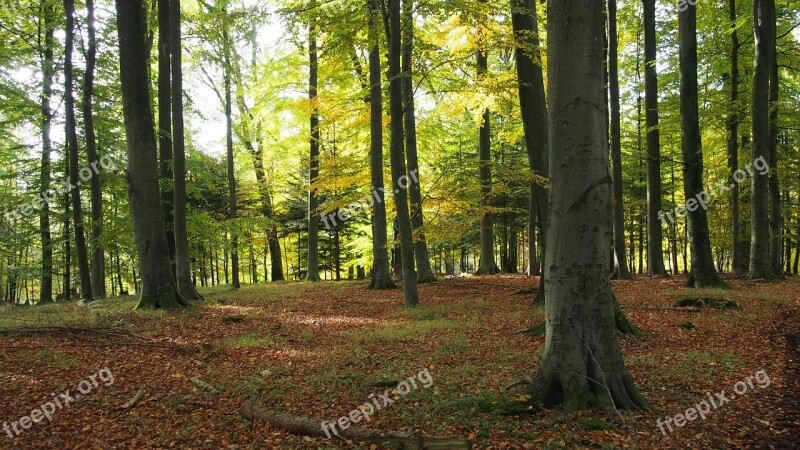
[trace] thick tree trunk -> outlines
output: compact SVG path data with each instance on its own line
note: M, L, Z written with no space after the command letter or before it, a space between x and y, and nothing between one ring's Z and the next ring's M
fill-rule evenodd
M182 78L182 42L180 18L180 0L170 0L169 12L170 16L170 55L172 82L171 91L172 98L173 154L175 260L176 282L179 295L188 300L201 300L202 296L197 291L192 281L187 229L185 143L184 116ZM226 54L226 70L230 70L229 54ZM226 95L230 96L230 79L228 79ZM230 115L227 114L228 126L230 127ZM229 40L226 39L226 45L230 46Z
M81 285L81 297L83 301L93 301L93 296L88 254L84 230L79 173L78 140L77 136L75 110L73 91L73 71L74 29L74 0L64 0L66 19L65 56L64 66L65 80L65 90L64 94L66 143L70 153L69 166L69 180L71 195L72 216L74 224L74 233L77 259Z
M172 112L170 40L170 0L158 0L158 25L159 29L158 52L158 78L157 82L158 100L158 137L161 185L161 201L171 260L174 268L175 260L175 240L173 212L174 208L173 169L172 124Z
M315 282L320 281L319 270L319 238L318 234L319 222L317 218L319 202L314 184L319 176L320 138L317 91L318 75L317 29L314 16L309 21L309 59L310 63L309 88L309 98L311 106L310 125L310 148L309 169L310 167L308 202L308 263L306 281Z
M731 40L730 55L730 98L729 113L727 119L727 144L729 179L732 187L730 196L731 208L732 265L732 272L737 275L742 275L746 273L747 269L742 260L740 243L741 239L740 217L739 184L735 182L734 175L739 168L739 159L738 132L741 107L739 103L739 50L740 46L736 26L737 17L736 0L729 0L729 11Z
M533 402L548 406L562 404L568 409L580 409L595 406L615 407L619 409L648 408L625 367L616 335L614 301L608 273L608 262L612 246L612 182L608 168L608 144L604 105L603 0L553 0L548 3L548 62L550 130L551 143L550 162L551 172L549 230L559 230L560 235L548 234L548 264L545 268L546 310L547 325L545 351L540 370L529 387Z
M411 203L411 223L414 235L414 250L418 283L428 283L437 281L431 267L426 238L424 232L424 220L418 158L413 75L413 45L414 33L413 0L403 0L403 14L404 18L402 44L402 56L405 139L406 146L407 170L409 175L409 195Z
M170 261L159 196L157 149L154 133L155 126L150 103L148 58L145 42L147 26L143 0L118 0L116 4L120 50L120 68L128 157L128 186L141 278L140 301L136 308L172 308L187 304L177 293Z
M42 152L40 178L40 192L46 194L51 188L51 157L52 147L50 135L53 112L51 104L53 92L53 81L55 73L54 62L54 51L55 41L54 34L56 18L55 5L53 1L47 0L42 2L43 38L42 73L41 124ZM39 218L42 252L40 296L39 303L48 303L53 301L53 245L50 227L50 202L44 201L42 207Z
M532 276L539 273L535 239L535 223L539 226L539 244L543 257L546 253L546 227L548 211L547 187L546 182L549 177L548 147L549 143L547 111L535 0L512 0L512 25L515 35L515 57L521 111L530 171L537 177L530 185L529 225L528 229L531 241L529 247L529 265L528 274ZM537 289L535 303L544 304L544 289Z
M372 221L373 235L373 259L372 276L369 289L374 290L381 290L392 289L396 287L390 276L388 249L386 208L385 203L383 171L383 109L381 81L381 58L379 46L380 36L378 25L380 10L378 0L367 0L369 11L369 73L370 105L370 166L372 193L375 198Z
M645 46L645 89L646 117L647 189L648 206L647 211L647 241L648 271L649 275L665 275L666 271L663 260L661 211L662 207L661 196L660 142L658 102L658 87L656 63L657 46L656 39L655 9L655 0L643 0L643 6Z
M774 46L775 36L774 31L775 15L774 0L754 0L755 57L755 64L752 93L752 132L753 136L752 149L753 165L760 158L769 163L770 149L769 110L769 96L770 74L773 65L770 59L771 53L770 49ZM749 279L769 279L773 276L769 250L769 175L756 172L751 176L751 241L749 275Z
M726 286L715 269L713 256L711 250L707 212L707 204L711 199L703 187L703 157L698 108L696 16L696 6L689 5L683 11L679 10L680 84L681 142L683 161L683 174L684 196L687 200L687 226L689 235L691 256L691 267L686 286L701 288Z
M618 68L618 44L617 21L617 9L616 0L608 0L608 32L609 58L608 63L611 145L611 153L614 205L614 248L619 279L633 279L628 269L625 244L624 198L622 181L621 139L620 104L620 94Z
M407 192L405 186L401 185L401 178L408 176L405 160L403 128L403 95L401 75L401 15L400 0L389 0L389 65L388 72L390 101L391 135L390 151L392 184L400 241L400 251L404 291L404 302L406 309L419 306L419 300L414 262L414 252L412 231L409 213Z

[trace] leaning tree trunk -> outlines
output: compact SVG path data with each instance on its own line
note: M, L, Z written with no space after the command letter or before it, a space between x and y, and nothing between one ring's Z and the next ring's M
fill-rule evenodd
M201 300L202 296L196 290L192 279L187 230L186 181L184 109L183 104L182 71L182 47L180 17L180 0L170 0L169 14L170 18L169 37L172 84L171 88L172 102L173 171L175 260L176 282L179 295L188 300Z
M56 18L54 1L42 1L42 13L44 38L43 43L42 72L41 123L42 151L40 179L40 191L45 194L50 190L51 182L51 159L52 145L50 136L53 113L51 102L53 93L53 81L55 72L54 63L54 51L55 41L54 34ZM50 227L50 202L44 201L40 214L40 234L42 253L40 296L40 303L48 303L53 301L53 245Z
M711 199L703 187L703 156L699 120L698 102L697 69L696 8L692 4L678 13L679 21L680 104L681 120L681 142L683 161L683 174L684 196L688 204L691 199L695 200L695 207L687 207L687 221L691 255L691 269L686 283L686 287L720 287L725 285L718 275L711 250L707 212L707 204Z
M414 234L414 250L418 283L434 282L436 279L430 264L430 259L424 231L424 222L418 158L413 75L413 45L414 33L413 0L403 0L403 14L405 19L403 25L402 50L402 58L405 134L407 169L409 174L414 174L409 180L409 194L411 202L411 222Z
M369 286L370 290L379 290L394 289L395 285L390 276L388 253L387 225L383 173L383 108L381 81L380 35L378 26L379 10L378 0L367 0L369 11L368 25L369 43L370 134L370 166L372 191L376 197L373 208L373 241L372 245L373 253L372 279Z
M730 55L730 98L729 111L727 119L727 145L729 176L729 180L732 186L730 195L731 209L732 264L732 272L737 275L743 275L747 270L742 261L741 248L740 244L741 239L739 191L739 184L735 181L734 174L739 168L739 159L738 132L741 107L739 103L739 50L740 46L736 26L737 19L736 0L729 0L729 11L731 40Z
M617 1L618 0L608 0L608 63L611 141L611 153L614 206L613 228L614 232L614 251L620 279L633 279L628 268L625 247L625 227L623 199L621 145L620 93L618 67Z
M769 95L770 73L772 66L770 49L775 39L774 28L769 25L775 22L774 0L754 0L755 60L752 95L752 151L753 165L758 158L769 162L770 131L769 126ZM752 175L751 188L751 241L749 275L749 279L769 279L773 276L769 250L769 198L768 185L769 175L757 172Z
M159 196L158 162L156 156L157 149L154 131L155 127L150 100L149 60L145 41L147 30L146 14L142 0L117 0L116 4L120 47L120 71L128 157L128 183L129 199L133 218L135 239L139 258L139 270L141 277L140 300L136 308L172 308L187 305L177 292L170 261Z
M389 0L389 65L388 72L390 101L391 135L390 150L392 185L400 239L400 249L404 291L405 308L411 308L419 306L419 301L414 263L414 256L413 239L409 213L407 192L401 184L402 178L407 176L407 172L405 160L403 129L403 96L400 64L401 60L401 19L400 0Z
M515 35L515 57L521 113L530 170L537 178L530 183L531 195L529 209L529 236L535 236L535 224L539 223L539 245L542 250L542 256L546 256L546 227L548 211L546 182L549 176L548 157L549 147L548 123L539 36L535 0L512 0L512 25ZM529 275L533 275L536 262L536 245L529 245ZM537 291L534 302L541 305L545 302L543 285Z
M74 0L64 0L66 19L64 78L65 88L64 97L66 138L70 156L68 184L71 191L71 203L73 216L76 253L81 284L82 301L93 301L93 296L88 256L83 220L79 174L78 142L76 126L75 108L73 92L73 73L74 25Z
M500 271L495 261L494 248L492 201L491 150L491 114L487 107L483 113L482 121L479 130L479 172L481 197L480 244L480 257L478 273L485 275L495 274ZM486 77L488 70L488 57L486 50L480 49L477 54L477 73L479 81Z
M581 409L593 406L613 406L619 409L648 408L626 369L616 335L613 298L608 271L608 263L612 245L612 182L608 168L608 145L605 115L603 35L604 31L603 0L551 0L548 4L548 62L550 131L551 143L550 162L551 172L549 230L560 230L548 235L548 264L545 268L546 310L547 326L545 352L540 369L528 389L533 401L548 406L562 404L568 409Z
M310 63L309 74L309 99L311 108L310 123L309 183L308 204L308 263L306 281L315 282L320 281L319 270L319 223L317 216L319 205L315 183L319 177L320 137L317 90L318 82L318 60L316 19L312 16L309 20L309 59Z
M645 87L646 121L647 185L647 197L648 201L647 216L647 239L648 273L652 275L665 275L666 271L663 260L661 210L661 176L660 163L661 159L658 102L658 88L656 62L657 47L656 38L655 7L655 0L643 0L643 5L645 48Z

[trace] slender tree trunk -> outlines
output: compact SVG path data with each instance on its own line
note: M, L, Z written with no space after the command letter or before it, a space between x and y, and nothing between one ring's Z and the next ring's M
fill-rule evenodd
M369 11L368 36L369 44L370 132L370 166L372 194L375 198L372 221L373 241L372 245L373 259L372 276L369 289L374 290L381 290L392 289L396 287L390 276L388 252L387 225L383 168L383 109L381 79L380 35L378 25L378 20L380 12L378 0L367 0Z
M70 155L68 184L70 185L76 252L81 283L82 300L87 302L93 300L93 296L89 263L83 220L79 174L78 140L77 136L75 110L73 91L73 70L72 55L74 48L74 15L75 11L74 0L64 0L66 19L65 56L64 66L65 82L64 104L65 108L65 125L67 145Z
M227 31L223 31L224 49L225 54L224 69L225 110L226 122L227 171L229 196L229 217L232 226L231 235L231 279L233 288L238 290L241 286L239 272L238 236L239 232L236 220L238 216L236 188L236 181L234 167L233 131L232 116L232 97L230 53L231 45Z
M488 108L483 111L482 121L479 131L479 168L481 192L480 248L481 252L478 273L485 275L497 274L499 270L495 261L493 224L492 201L491 149L491 115ZM482 49L477 52L477 73L479 81L487 76L488 68L488 54Z
M655 0L643 0L645 46L645 82L647 166L647 196L648 200L647 219L648 274L653 275L665 275L666 271L663 260L661 210L661 163L658 100L658 87L656 63L657 44L656 43Z
M172 121L171 59L170 28L170 0L158 0L158 23L159 29L158 52L158 79L157 83L158 97L158 134L161 185L161 201L171 260L174 267L175 261L175 239L173 210L174 212Z
M413 75L414 20L413 15L413 0L403 0L403 23L402 54L405 138L409 178L409 195L411 203L411 220L414 236L414 250L418 283L425 283L437 281L431 267L426 238L424 232L424 222L418 158Z
M771 49L774 45L775 37L774 31L775 15L774 0L754 0L755 60L752 94L752 122L753 146L752 155L754 167L759 158L769 163L770 150L769 97L770 73L773 66L771 59ZM751 176L751 241L749 279L769 279L773 276L769 249L770 245L769 232L769 175L756 172Z
M309 76L309 99L311 107L310 124L310 150L309 165L310 169L309 180L308 207L308 264L306 281L315 282L320 281L319 270L319 222L317 218L319 206L315 183L319 177L320 139L317 90L318 86L318 60L316 19L312 16L309 20L309 59L310 63ZM311 5L315 4L314 0Z
M41 127L42 149L40 183L40 190L45 198L50 198L47 194L50 190L51 184L51 157L52 147L50 135L53 113L51 102L53 91L53 80L55 72L54 63L54 50L55 42L54 33L56 18L55 5L52 0L43 0L42 4L43 36L40 37L43 53L41 62L42 66ZM43 201L40 215L40 235L42 250L40 297L40 303L48 303L53 301L53 245L50 227L50 205L49 201Z
M739 103L739 51L740 47L736 23L737 19L736 0L729 0L729 12L731 40L730 55L730 102L727 120L727 143L729 178L732 187L730 197L731 206L732 270L735 275L742 275L748 270L743 263L740 244L741 238L740 217L739 186L734 178L734 174L739 168L739 161L738 131L741 107Z
M771 39L769 51L771 67L770 76L769 99L769 159L770 171L769 175L770 221L770 257L773 271L775 275L782 276L782 253L783 237L782 232L783 226L781 214L781 201L778 170L778 153L777 149L779 138L778 116L779 86L779 69L777 61L776 38ZM772 37L776 36L775 14L773 9L773 21L770 25Z
M535 0L512 0L512 25L515 35L515 58L521 111L530 171L538 178L530 183L529 226L529 267L528 274L532 276L539 273L535 237L535 223L539 226L539 244L543 259L546 254L546 229L548 210L547 188L546 183L549 177L549 140L548 123L538 25L536 14ZM537 289L535 303L544 304L545 289Z
M414 254L413 239L408 206L408 198L406 190L401 184L401 179L407 176L407 172L405 160L403 128L403 95L401 75L401 15L400 0L389 0L389 66L388 71L390 102L391 130L391 142L390 146L392 185L400 239L400 247L404 292L405 308L411 308L419 306L416 276L414 268Z
M620 112L620 94L618 68L617 0L608 0L608 28L609 58L608 65L609 87L611 146L612 175L614 190L614 247L620 279L632 279L632 276L628 270L625 243L624 197L622 183L621 137Z
M707 204L711 199L703 187L703 155L699 121L697 75L696 7L689 4L683 11L679 11L680 82L681 140L682 147L684 196L687 200L687 224L690 242L691 260L691 267L686 286L699 288L725 286L715 268L710 242L707 212Z
M169 14L170 18L169 39L172 82L171 90L172 102L173 149L174 213L175 259L176 282L179 295L188 300L201 300L202 296L197 291L192 281L187 229L185 139L182 77L182 42L180 18L180 0L170 0ZM226 52L226 71L230 70L229 54ZM226 95L230 96L230 76L228 75ZM230 48L230 42L225 35L227 48ZM227 115L229 128L231 118ZM231 112L226 108L226 113ZM227 98L228 104L231 99Z
M551 0L548 4L548 61L550 132L551 143L550 162L551 172L549 229L568 233L570 240L549 232L544 286L547 291L545 353L539 370L529 388L533 402L551 406L562 403L567 409L582 409L592 406L613 406L619 409L648 408L626 369L616 335L614 298L611 290L608 263L612 246L612 182L608 167L608 144L604 105L603 0Z
M140 301L136 308L173 308L187 304L177 293L170 261L159 196L157 149L154 133L155 126L151 108L147 49L145 43L147 24L143 0L117 0L117 16L120 47L120 70L122 85L123 108L128 150L128 168L129 196L141 276Z

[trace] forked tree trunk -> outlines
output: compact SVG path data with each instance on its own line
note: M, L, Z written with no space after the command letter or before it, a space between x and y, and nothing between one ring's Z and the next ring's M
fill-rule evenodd
M647 185L647 197L648 201L647 216L647 236L648 274L653 275L665 275L666 271L663 260L663 253L662 244L663 240L661 215L662 203L660 159L661 160L658 101L658 87L656 63L657 45L656 41L655 0L643 0L643 5L645 48L645 87L646 121Z
M129 197L134 225L135 240L138 252L141 281L140 298L137 308L173 308L187 304L177 293L170 261L159 196L157 149L154 132L155 126L150 101L150 86L147 49L145 43L147 27L145 11L142 0L117 0L116 4L120 47L120 70L128 157Z
M611 291L608 263L612 245L612 185L608 167L608 144L604 105L604 0L553 0L548 3L548 62L550 131L551 143L550 162L551 172L549 230L560 230L548 235L548 264L545 268L546 310L547 325L545 351L540 370L529 387L533 402L549 406L561 404L568 409L580 409L592 406L614 406L619 409L647 408L647 404L639 393L626 369L616 335L613 295Z
M539 226L539 246L542 250L542 255L546 255L546 227L548 211L546 182L549 176L549 144L548 123L543 74L535 0L512 0L512 24L516 40L515 57L522 119L530 171L539 178L531 182L530 187L531 195L529 209L529 236L536 236L535 223ZM535 275L538 271L535 241L529 245L529 275ZM545 289L538 289L534 300L535 304L545 304Z
M400 0L389 0L389 66L388 71L390 102L391 130L390 156L391 162L392 186L400 239L400 251L404 291L404 302L406 309L419 306L419 301L414 263L414 256L413 239L408 206L408 198L406 190L401 184L401 178L407 176L404 147L403 124L403 96L401 74L401 15Z
M370 123L370 167L372 192L375 197L372 220L373 232L373 259L372 276L369 289L374 290L381 290L392 289L396 287L391 278L388 255L387 222L384 190L383 167L383 109L381 79L380 35L378 26L380 10L378 0L367 0L369 11L368 25L369 55Z
M431 267L427 243L424 232L424 222L418 158L413 75L413 45L414 33L413 0L403 0L403 23L402 52L405 140L406 144L407 170L409 175L408 189L411 202L411 222L414 235L414 250L418 283L428 283L437 281Z
M691 256L691 269L686 283L686 287L721 287L726 285L720 278L715 267L710 242L707 212L707 204L711 199L703 187L703 157L698 108L696 16L696 6L688 5L683 11L679 10L680 88L681 141L683 161L683 174L684 196L687 200L687 225L689 236ZM690 204L694 198L694 205Z

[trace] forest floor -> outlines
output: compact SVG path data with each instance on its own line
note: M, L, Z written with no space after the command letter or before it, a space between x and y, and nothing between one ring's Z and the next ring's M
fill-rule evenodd
M342 440L293 435L259 421L249 422L240 415L240 406L248 400L295 415L333 421L426 368L432 379L376 413L366 426L379 430L406 431L418 435L470 439L477 448L800 448L800 278L758 284L730 279L731 290L689 290L682 287L683 278L646 278L613 282L614 290L629 318L646 332L642 336L620 340L627 367L654 412L621 412L598 410L570 413L551 408L528 415L513 414L523 388L504 389L510 383L533 376L542 355L545 339L515 332L543 320L543 308L530 305L537 279L518 275L443 280L420 287L421 308L402 311L402 291L370 292L356 282L293 283L250 286L237 291L221 288L204 289L205 304L174 312L132 312L135 298L115 299L82 306L73 303L0 310L0 370L0 420L11 424L53 398L54 393L88 391L72 402L66 399L56 411L13 438L0 429L0 448L371 448L366 444L348 444ZM730 402L688 423L669 432L664 421L724 390ZM731 299L741 309L674 309L675 302L687 298ZM189 381L195 376L220 390L215 394ZM122 407L142 389L145 395L131 408ZM87 382L94 374L97 387Z

